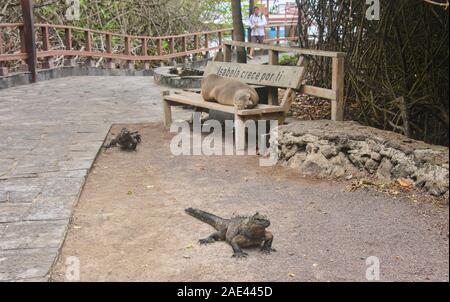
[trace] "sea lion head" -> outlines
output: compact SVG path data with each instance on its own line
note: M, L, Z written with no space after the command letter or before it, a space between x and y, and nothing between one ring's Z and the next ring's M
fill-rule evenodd
M249 109L254 108L257 104L258 102L249 91L243 91L239 93L236 93L235 100L235 106L236 106L238 110Z

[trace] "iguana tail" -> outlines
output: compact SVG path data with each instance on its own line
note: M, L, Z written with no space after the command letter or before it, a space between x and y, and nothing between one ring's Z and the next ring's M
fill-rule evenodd
M199 220L208 224L212 226L216 229L218 230L223 226L225 225L226 221L226 219L224 219L215 215L196 209L190 208L188 208L184 211L188 214Z

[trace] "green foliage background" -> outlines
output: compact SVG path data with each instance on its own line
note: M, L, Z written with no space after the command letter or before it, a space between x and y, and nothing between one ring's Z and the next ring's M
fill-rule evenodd
M229 7L230 0L225 1L215 0L147 0L143 1L131 0L80 0L80 19L76 21L70 21L65 18L66 11L69 6L65 0L34 0L36 22L71 25L121 33L140 35L162 35L177 34L185 32L192 32L226 26L231 24L231 13ZM21 22L20 0L5 0L0 5L0 22Z

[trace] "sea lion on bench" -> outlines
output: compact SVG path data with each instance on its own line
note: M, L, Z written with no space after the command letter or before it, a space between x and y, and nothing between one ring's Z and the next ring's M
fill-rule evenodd
M225 105L236 106L238 110L255 108L259 101L259 96L254 88L240 81L219 76L214 74L206 75L202 80L202 88L201 93L205 101L212 102L216 102Z

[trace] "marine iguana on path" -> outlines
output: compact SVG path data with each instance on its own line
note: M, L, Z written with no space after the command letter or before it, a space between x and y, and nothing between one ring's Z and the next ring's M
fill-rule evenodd
M123 128L118 135L111 140L110 143L105 146L106 149L117 146L118 145L124 150L131 150L135 151L137 146L141 141L141 135L137 132L139 131L130 132L127 128Z
M249 255L241 250L241 248L260 246L262 245L261 252L268 253L276 250L272 248L273 234L265 229L270 226L270 222L268 218L258 213L252 216L236 216L229 219L225 219L203 211L191 208L189 208L184 211L190 215L214 227L217 231L205 239L198 240L200 244L209 244L218 241L226 241L233 247L233 253L232 257L239 258L243 258Z

